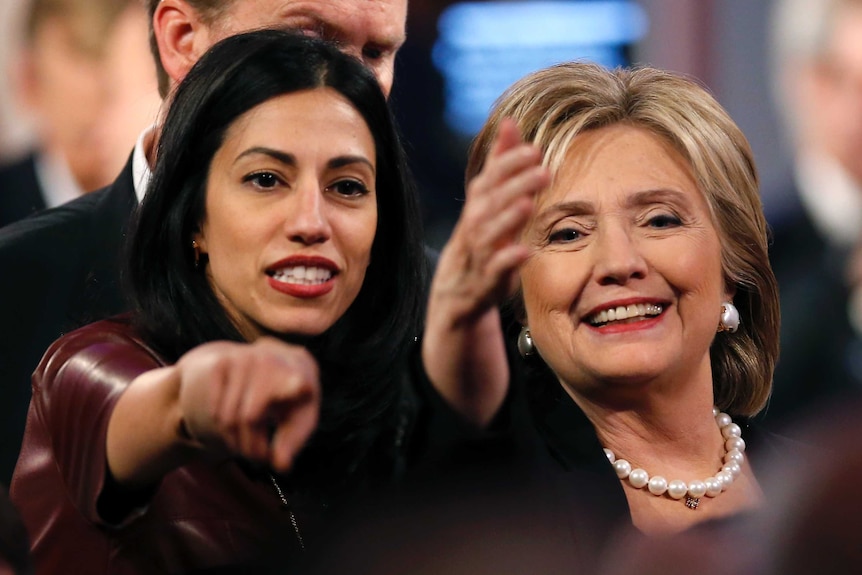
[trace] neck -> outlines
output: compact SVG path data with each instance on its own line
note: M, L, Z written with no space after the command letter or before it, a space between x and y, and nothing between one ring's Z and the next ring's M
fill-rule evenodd
M646 414L627 412L591 419L596 428L599 439L602 444L633 464L666 476L693 477L708 476L714 474L724 454L724 441L712 413L712 404L702 409L678 409L661 416L654 413Z
M602 393L580 394L565 386L575 401L585 413L595 427L600 443L631 462L657 473L694 477L713 474L723 455L724 441L713 417L713 398L711 372L705 377L695 378L682 385L670 385L654 382L638 387L637 393L627 393L623 400L619 394Z

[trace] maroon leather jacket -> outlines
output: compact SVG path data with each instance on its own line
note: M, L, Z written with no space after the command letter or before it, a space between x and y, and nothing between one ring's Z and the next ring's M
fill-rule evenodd
M107 426L114 407L127 385L139 374L167 364L124 323L107 320L90 325L62 337L49 348L33 377L33 392L22 449L11 486L11 497L20 511L29 532L33 560L37 573L98 574L187 573L228 566L250 570L258 566L290 565L301 545L290 516L268 474L255 477L234 461L200 461L176 469L146 493L121 493L108 475L105 450ZM301 530L306 518L301 506L294 509Z

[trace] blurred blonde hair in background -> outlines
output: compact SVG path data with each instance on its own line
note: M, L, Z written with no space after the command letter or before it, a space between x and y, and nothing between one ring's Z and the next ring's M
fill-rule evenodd
M3 97L7 116L0 116L0 132L12 136L0 143L0 153L7 157L26 148L39 148L64 160L82 191L88 191L110 183L121 169L140 132L154 121L160 105L153 66L149 55L147 39L147 15L141 0L13 0L2 9L10 16L3 19L4 25L13 27L3 36L12 40L4 48L6 79Z

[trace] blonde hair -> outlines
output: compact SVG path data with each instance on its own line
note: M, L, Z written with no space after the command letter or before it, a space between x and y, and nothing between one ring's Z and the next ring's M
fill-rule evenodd
M768 400L779 344L779 308L777 284L768 261L767 228L758 191L758 180L752 152L745 137L726 112L704 88L686 77L651 68L610 70L588 63L565 63L536 72L515 83L501 96L471 148L467 170L468 179L480 171L501 119L508 117L515 119L525 139L542 149L546 166L556 175L574 138L586 131L621 123L644 128L673 146L688 161L695 179L708 204L722 244L721 262L726 284L736 292L734 300L743 321L738 332L716 337L710 350L715 404L730 413L747 416L757 413ZM515 305L523 315L523 304L518 294Z

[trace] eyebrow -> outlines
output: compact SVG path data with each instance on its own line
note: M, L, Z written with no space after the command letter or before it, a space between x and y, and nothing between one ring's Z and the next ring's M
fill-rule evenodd
M298 163L295 155L267 147L255 146L244 151L237 156L234 163L247 156L260 154L270 157L285 165L296 166ZM330 159L327 163L328 169L335 169L354 164L364 164L371 170L372 174L376 174L375 166L368 159L363 156L355 155L343 155Z
M283 23L279 28L288 31L306 30L311 29L320 34L323 39L337 45L343 42L343 38L350 35L350 30L337 25L316 12L311 11L307 13L286 15L287 22L299 21L299 24L289 23ZM406 42L406 30L405 33L394 35L386 35L382 37L374 37L368 38L372 43L395 51L399 50ZM311 26L304 25L307 21Z
M595 209L593 202L575 200L556 203L541 211L537 217L537 221L544 222L562 215L588 215L594 213ZM685 194L674 189L662 188L638 191L626 199L625 207L639 206L664 200L672 200L683 201L688 205L688 200Z
M243 158L248 156L260 154L270 157L284 164L293 166L297 164L297 160L293 154L288 153L273 149L264 147L252 147L242 152L235 158L234 163L236 163Z
M364 164L371 170L372 174L376 174L375 166L365 157L356 155L337 156L328 161L327 166L331 169L335 169L358 163L360 164Z
M537 221L544 222L554 219L561 215L584 215L594 213L594 207L591 202L581 201L564 201L556 203L541 211L537 217Z
M675 200L684 202L688 206L689 200L686 194L676 189L668 188L657 188L641 191L633 194L626 200L626 206L637 206L655 202Z

